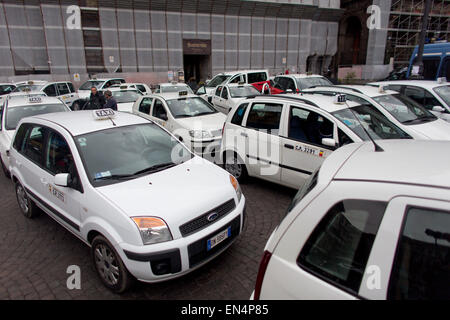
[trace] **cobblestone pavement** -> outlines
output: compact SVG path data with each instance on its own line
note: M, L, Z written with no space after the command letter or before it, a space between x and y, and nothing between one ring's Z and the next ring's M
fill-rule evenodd
M136 283L129 291L122 295L114 294L104 287L97 276L90 258L90 252L87 246L45 214L34 220L27 220L19 211L12 183L1 175L0 183L0 299L153 299L248 299L253 291L260 259L266 242L272 231L282 219L291 199L295 195L295 191L256 179L250 179L242 188L247 200L248 220L243 234L230 248L217 258L201 268L181 278L157 284ZM66 286L68 276L66 272L68 265L78 265L81 269L81 290L68 290Z

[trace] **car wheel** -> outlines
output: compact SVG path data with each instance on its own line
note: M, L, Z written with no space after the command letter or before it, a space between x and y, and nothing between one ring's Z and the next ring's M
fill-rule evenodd
M248 177L248 173L245 164L241 163L238 159L236 154L234 153L235 154L226 155L224 166L224 169L234 176L240 183L245 182L245 181Z
M36 205L28 196L23 186L18 182L17 182L15 186L16 193L16 197L21 211L24 216L30 219L32 219L40 215L41 211L40 210Z
M120 257L106 238L98 234L93 240L91 248L91 254L97 273L105 286L115 293L123 293L130 287L134 280L131 274L129 273Z
M6 178L10 179L11 175L10 177L10 173L9 171L6 167L3 161L3 160L0 159L2 170Z

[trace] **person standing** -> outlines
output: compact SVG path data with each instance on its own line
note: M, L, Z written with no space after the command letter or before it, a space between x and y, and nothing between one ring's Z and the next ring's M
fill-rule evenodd
M106 105L105 103L104 108L108 108L113 110L116 111L118 110L117 106L117 102L113 96L112 97L112 93L110 90L106 90L108 91L105 91Z
M105 97L99 92L95 86L94 85L91 89L91 93L88 105L89 105L89 109L94 109L92 110L98 109L102 109L106 103Z

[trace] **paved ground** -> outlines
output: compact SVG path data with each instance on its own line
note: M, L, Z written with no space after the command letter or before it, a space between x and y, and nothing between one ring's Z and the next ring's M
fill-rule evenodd
M248 299L253 289L260 259L264 246L273 229L281 220L295 191L259 180L253 179L241 187L247 199L248 219L243 235L223 254L205 266L182 278L159 284L136 283L130 291L120 296L112 293L102 285L96 274L91 261L88 247L45 214L34 220L29 220L22 216L18 208L12 183L1 175L0 180L0 299L179 299ZM81 269L81 290L68 290L66 286L67 276L66 270L69 265L78 265Z

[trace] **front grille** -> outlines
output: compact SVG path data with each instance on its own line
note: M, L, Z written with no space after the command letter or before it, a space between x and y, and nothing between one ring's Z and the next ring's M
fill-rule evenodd
M218 221L231 212L235 209L236 205L234 199L231 199L223 204L192 220L180 226L180 231L183 237L187 236L200 230ZM208 216L214 213L218 216L212 221L208 221Z

